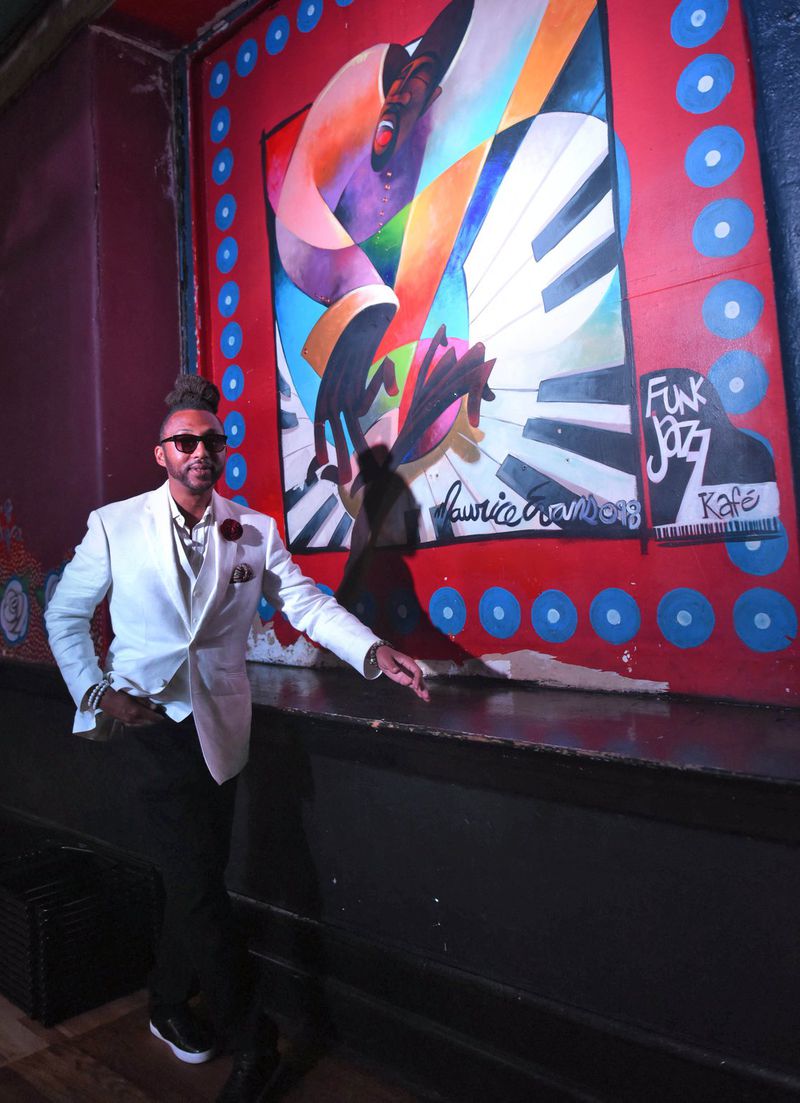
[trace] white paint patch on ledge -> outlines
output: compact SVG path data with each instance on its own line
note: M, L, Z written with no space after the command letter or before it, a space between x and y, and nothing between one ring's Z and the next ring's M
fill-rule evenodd
M584 690L656 694L669 692L669 683L665 682L627 677L618 673L566 663L545 654L527 650L523 650L504 654L485 654L479 658L466 661L461 667L450 661L420 660L420 664L427 674L496 677L517 681L531 681L541 685Z
M426 676L479 677L498 677L514 681L527 681L546 686L596 691L660 694L669 691L669 683L628 677L617 673L565 663L549 655L527 650L503 654L486 654L459 665L450 660L418 660ZM287 647L278 641L273 630L260 623L250 631L246 659L262 663L310 668L344 668L345 664L325 649L313 647L303 635Z
M323 648L316 648L303 636L299 636L292 644L285 646L277 639L273 630L262 626L258 629L251 629L248 641L246 655L247 660L268 664L283 665L308 668L342 668L346 665L334 655Z

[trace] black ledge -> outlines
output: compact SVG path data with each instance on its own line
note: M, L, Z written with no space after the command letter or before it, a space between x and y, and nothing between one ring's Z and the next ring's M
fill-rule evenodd
M256 739L300 738L309 751L450 782L670 821L690 826L791 842L800 842L800 710L714 702L552 689L500 681L452 678L430 681L431 701L427 705L383 677L370 683L347 671L301 669L249 663L254 702ZM280 727L270 722L277 711L283 719Z
M574 691L479 679L443 679L431 681L431 702L427 705L383 677L370 683L348 670L318 670L248 663L253 692L255 740L279 746L300 740L308 752L457 784L675 822L691 826L795 843L800 841L800 710L716 702ZM0 659L0 692L37 700L28 716L37 724L64 727L72 707L58 671L52 666Z

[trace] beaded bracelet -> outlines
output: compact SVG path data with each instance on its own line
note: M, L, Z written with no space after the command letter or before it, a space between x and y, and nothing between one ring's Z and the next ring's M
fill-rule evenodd
M392 646L385 640L378 640L371 645L366 657L366 663L367 667L370 671L378 669L377 656L378 649L382 646Z
M104 676L102 680L90 688L87 699L87 710L95 711L98 707L100 701L107 690L111 688L111 682L108 676Z

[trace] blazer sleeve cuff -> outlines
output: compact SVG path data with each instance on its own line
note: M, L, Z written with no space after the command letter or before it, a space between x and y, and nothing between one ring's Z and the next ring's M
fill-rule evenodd
M370 651L375 644L381 644L385 642L376 636L373 641L369 643L363 657L361 670L364 677L368 680L375 680L381 676L382 672L377 665L369 662Z

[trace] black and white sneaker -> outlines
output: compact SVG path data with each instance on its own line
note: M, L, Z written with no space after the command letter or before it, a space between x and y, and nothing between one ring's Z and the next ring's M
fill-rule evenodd
M162 1009L152 1010L150 1018L150 1030L153 1035L167 1045L178 1059L186 1063L199 1064L209 1060L216 1054L212 1036L208 1027L197 1019L187 1007L179 1006Z

